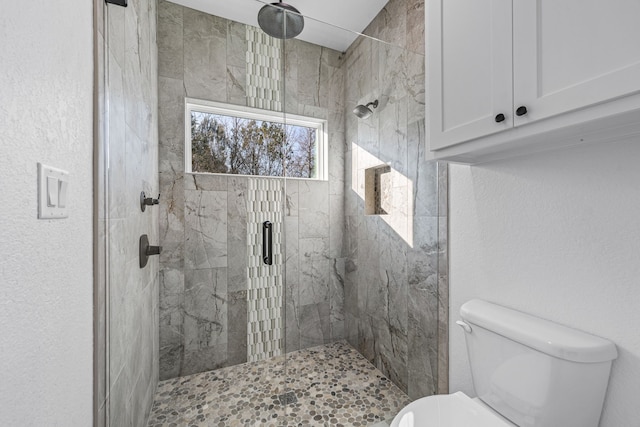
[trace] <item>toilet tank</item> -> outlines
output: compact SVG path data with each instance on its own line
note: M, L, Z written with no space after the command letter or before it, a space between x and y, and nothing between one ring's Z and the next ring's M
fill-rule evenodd
M598 427L608 382L612 360L617 357L617 350L613 343L605 339L520 312L480 300L470 300L461 307L460 314L464 322L460 322L466 331L465 336L475 391L478 397L502 416L521 427Z

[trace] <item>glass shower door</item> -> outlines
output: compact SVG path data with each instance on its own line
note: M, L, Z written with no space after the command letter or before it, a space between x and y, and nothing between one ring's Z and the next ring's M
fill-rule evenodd
M282 67L282 41L267 36L257 28L167 2L159 4L160 180L160 234L163 250L160 261L160 380L160 391L167 390L159 407L180 407L178 395L193 393L197 396L207 423L234 422L241 424L283 425L284 410L279 401L286 383L284 364L284 229L284 185L282 151L283 118ZM205 387L216 398L212 402L198 387ZM157 416L166 416L167 411L157 410Z

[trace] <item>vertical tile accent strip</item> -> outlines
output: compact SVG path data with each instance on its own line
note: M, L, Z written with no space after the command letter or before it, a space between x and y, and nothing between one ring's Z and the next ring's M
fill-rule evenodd
M269 36L257 27L246 26L247 51L246 56L246 90L247 106L274 111L282 111L281 92L281 41Z
M284 347L282 306L283 306L283 225L283 179L250 178L247 197L247 281L248 285L247 298L247 361L251 362L258 361L281 355ZM273 223L273 265L264 264L262 258L262 227L265 220Z

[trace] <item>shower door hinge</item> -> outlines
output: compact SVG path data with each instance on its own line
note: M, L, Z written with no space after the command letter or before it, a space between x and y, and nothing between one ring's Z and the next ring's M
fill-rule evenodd
M113 4L125 7L127 7L127 1L129 0L105 0L105 2L109 4Z

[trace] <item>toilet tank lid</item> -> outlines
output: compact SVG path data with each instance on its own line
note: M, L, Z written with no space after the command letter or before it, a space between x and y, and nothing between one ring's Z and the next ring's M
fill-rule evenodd
M460 315L465 322L478 326L549 355L566 360L585 363L593 363L609 361L617 358L617 351L615 346L611 341L543 319L481 300L475 299L464 303L460 310Z

